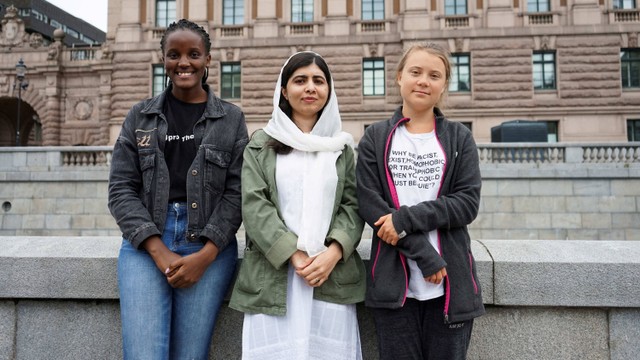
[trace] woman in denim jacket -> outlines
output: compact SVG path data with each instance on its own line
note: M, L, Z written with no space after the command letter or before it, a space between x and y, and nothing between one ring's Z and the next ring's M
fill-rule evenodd
M239 108L216 97L205 83L211 58L209 36L200 26L184 19L170 25L161 41L164 65L170 84L162 94L136 104L126 117L119 137L114 147L109 183L109 207L124 237L118 260L118 270L124 355L125 359L207 359L217 313L235 271L237 256L236 233L241 223L240 175L243 151L248 139L244 116Z

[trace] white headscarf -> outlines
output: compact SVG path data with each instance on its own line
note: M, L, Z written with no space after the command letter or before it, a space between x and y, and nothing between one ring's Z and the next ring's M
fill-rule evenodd
M315 159L312 167L308 172L303 174L302 199L289 199L293 201L298 201L303 205L299 219L300 223L295 226L299 231L297 248L307 252L309 256L314 256L327 249L324 244L328 232L332 216L337 182L336 161L346 144L353 146L354 142L351 134L341 131L341 118L339 112L337 97L332 78L329 99L323 110L321 115L310 133L304 133L295 124L279 107L279 103L282 92L282 72L296 52L285 62L278 78L274 91L272 116L264 130L269 135L282 143L300 151L314 153ZM289 218L283 213L285 223L290 224L298 219ZM329 180L333 184L326 184ZM317 53L311 52L319 57Z
M335 92L333 79L332 79L329 99L323 110L321 115L310 133L303 133L287 115L280 109L279 104L282 86L282 72L291 59L291 58L302 52L298 52L290 57L284 64L277 81L273 98L273 109L272 116L264 130L269 135L284 144L301 151L335 151L342 150L345 144L349 144L353 146L354 142L353 137L348 133L341 131L341 119L338 105L337 96ZM319 54L311 51L303 51L314 54L321 58Z

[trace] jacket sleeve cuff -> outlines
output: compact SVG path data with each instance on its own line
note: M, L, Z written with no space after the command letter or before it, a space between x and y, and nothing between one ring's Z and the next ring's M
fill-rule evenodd
M427 277L432 275L434 274L441 269L447 266L447 264L444 260L443 258L439 257L438 258L434 258L433 261L424 262L420 263L417 262L420 269L423 275L423 277Z
M329 246L331 241L336 241L341 245L342 249L342 257L345 262L352 254L355 249L353 241L351 241L349 236L346 232L337 229L333 229L329 233L325 242L325 246Z
M393 213L392 217L392 221L395 229L401 239L407 235L413 232L410 222L408 219L407 212L409 211L407 206L401 206L400 209Z
M200 237L204 237L213 243L221 252L229 244L229 240L226 237L223 230L218 227L214 226L207 225L204 230L200 233Z
M278 238L274 244L265 254L265 256L270 263L277 269L278 269L284 264L288 262L290 258L296 251L297 238L292 232L286 232Z
M141 245L145 240L154 235L161 236L161 233L154 224L149 225L144 225L138 229L127 238L135 249L140 249Z

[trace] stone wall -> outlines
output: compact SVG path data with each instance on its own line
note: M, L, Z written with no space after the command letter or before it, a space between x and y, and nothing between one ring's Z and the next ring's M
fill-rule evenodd
M472 239L611 240L640 240L640 146L636 143L598 145L594 144L561 145L505 144L479 144L483 182L480 215L470 226ZM120 235L107 207L107 182L111 147L44 147L42 148L0 149L0 235L69 236ZM370 228L362 237L370 237Z
M640 329L637 325L640 320L640 289L636 285L640 272L640 241L583 241L484 240L472 242L472 250L477 261L478 278L482 288L487 314L475 320L469 360L548 360L567 359L624 360L640 358ZM0 236L0 324L0 360L61 359L121 359L121 339L116 276L116 260L121 239L117 237L30 237ZM240 359L242 314L224 306L214 335L210 359ZM377 360L375 331L369 311L359 303L358 313L364 360ZM358 249L365 260L369 258L368 242L364 241Z

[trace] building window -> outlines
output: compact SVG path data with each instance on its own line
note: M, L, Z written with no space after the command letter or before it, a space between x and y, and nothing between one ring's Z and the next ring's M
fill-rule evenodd
M291 0L291 22L313 22L313 0Z
M640 142L640 120L636 119L632 120L627 120L627 128L628 140L631 142Z
M241 96L241 64L238 62L230 62L226 63L221 63L221 98L228 99L239 99Z
M550 0L527 0L527 11L532 13L539 12L546 12L550 11Z
M362 20L384 20L384 0L362 0Z
M555 52L534 52L533 57L533 77L534 89L539 90L556 89L556 77L555 70L556 66L555 61Z
M463 15L467 14L467 1L465 0L445 0L445 15Z
M74 37L75 38L80 38L80 34L75 30L71 28L67 27L65 30L65 33L69 34L69 35Z
M558 122L556 121L546 121L547 127L547 136L548 140L546 140L550 143L555 143L559 141L558 132Z
M168 27L171 23L175 21L176 17L176 0L156 0L156 21L155 23L157 27Z
M613 3L613 8L616 9L635 9L636 7L636 1L634 0L614 0Z
M49 21L48 16L45 15L35 10L32 10L32 16L38 20L46 23Z
M623 49L620 54L621 64L621 70L622 88L636 88L640 87L640 47L635 49Z
M223 25L236 25L244 23L244 0L223 0Z
M57 20L51 19L50 20L49 24L53 27L57 29L62 29L63 27L63 25L59 22Z
M470 79L470 56L468 53L464 53L456 54L455 53L451 55L453 66L451 78L449 86L449 92L469 92L471 88Z
M472 122L463 121L459 122L464 126L471 131L472 131Z
M158 95L165 89L166 85L166 76L165 71L164 64L154 64L152 71L152 96Z
M383 58L367 58L363 60L363 96L378 96L385 95L385 62Z

